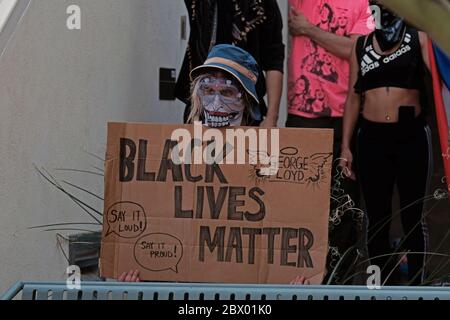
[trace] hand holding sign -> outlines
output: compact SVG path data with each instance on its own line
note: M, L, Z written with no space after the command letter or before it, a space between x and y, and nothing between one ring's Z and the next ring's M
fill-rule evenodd
M298 276L289 283L292 285L310 285L310 283L308 279L303 276Z
M139 275L139 270L130 270L129 272L125 272L121 274L121 275L118 279L119 282L139 282L141 281Z

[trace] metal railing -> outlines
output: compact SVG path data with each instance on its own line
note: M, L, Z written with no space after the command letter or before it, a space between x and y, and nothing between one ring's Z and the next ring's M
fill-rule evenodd
M30 300L245 300L355 300L450 300L450 287L385 287L379 290L370 290L366 287L352 286L306 286L252 285L206 284L176 283L129 283L107 282L82 282L80 289L68 289L66 282L18 282L2 296L0 300L11 300L15 299Z

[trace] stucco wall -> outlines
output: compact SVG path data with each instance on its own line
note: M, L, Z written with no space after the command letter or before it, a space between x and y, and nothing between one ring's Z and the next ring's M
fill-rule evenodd
M103 193L103 177L94 174L57 170L62 168L89 170L98 173L103 163L89 153L102 157L105 151L106 125L108 121L157 122L179 123L182 117L183 106L178 102L158 101L159 67L180 68L187 41L181 39L180 17L186 14L183 1L145 0L18 0L18 7L0 35L0 265L0 293L17 280L31 279L36 280L64 279L67 262L57 244L55 232L27 229L41 224L93 221L76 204L53 187L37 174L34 165L46 168L59 179L84 187L99 195ZM81 9L81 30L67 30L67 6L77 4ZM97 209L102 210L101 201L69 186L63 186ZM279 2L283 12L287 13L287 0ZM282 106L281 125L285 118L285 106ZM92 226L85 226L86 229L97 229ZM69 231L60 233L67 235Z
M0 60L0 259L0 292L20 279L64 279L66 261L58 247L54 232L46 232L26 229L31 226L49 223L74 222L90 222L89 217L69 199L39 177L32 165L44 166L58 177L87 188L101 196L103 185L101 176L83 173L58 171L57 168L72 168L96 171L92 166L102 167L102 163L87 152L103 156L107 121L122 121L179 122L183 108L178 102L162 102L158 100L158 67L179 67L186 42L180 39L180 17L185 11L183 1L145 0L32 0L22 19L18 21L9 35ZM66 8L71 4L78 4L81 9L81 30L68 30L66 26ZM84 200L101 210L101 200L84 196Z

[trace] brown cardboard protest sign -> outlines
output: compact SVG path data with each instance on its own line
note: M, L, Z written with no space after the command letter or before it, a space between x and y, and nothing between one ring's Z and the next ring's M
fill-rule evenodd
M323 277L328 246L328 222L332 156L332 131L311 129L276 129L240 128L240 133L256 132L260 143L256 145L245 145L246 157L244 164L214 163L174 163L174 149L181 144L174 140L172 134L177 129L184 129L192 138L190 147L195 147L205 154L209 145L208 128L200 127L201 133L193 126L117 123L109 123L108 128L108 139L105 168L105 199L100 268L102 277L118 278L123 272L138 269L142 280L164 281L238 283L287 284L298 275L304 275L314 284L320 283ZM277 170L268 175L260 174L267 164L251 163L251 158L262 154L269 156L278 153ZM278 130L279 148L274 151L274 130ZM266 149L260 148L265 134L269 143ZM226 128L214 131L225 135Z

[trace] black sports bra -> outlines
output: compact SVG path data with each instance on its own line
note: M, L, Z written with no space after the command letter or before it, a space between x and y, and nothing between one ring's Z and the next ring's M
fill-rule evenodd
M421 49L419 34L417 30L411 27L407 27L401 44L398 50L391 54L386 55L377 53L374 48L373 43L375 32L372 33L366 37L359 37L356 46L356 52L360 68L357 82L354 88L356 93L360 94L369 90L382 87L395 87L409 89L416 89L420 90L423 80L423 72L424 66Z

